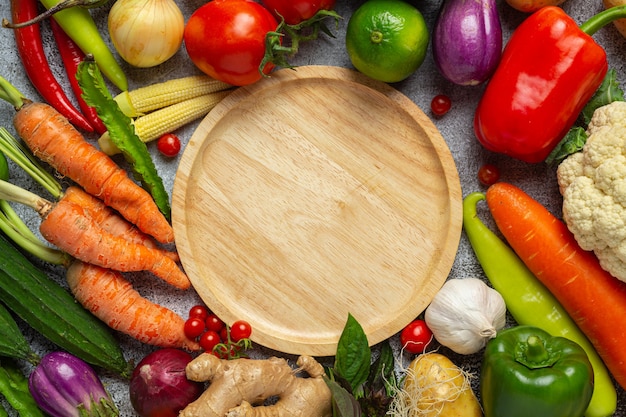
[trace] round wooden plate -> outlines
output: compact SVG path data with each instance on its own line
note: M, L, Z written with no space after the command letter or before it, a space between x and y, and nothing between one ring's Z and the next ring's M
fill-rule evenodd
M207 306L227 322L242 319L253 325L253 342L283 353L334 356L338 341L349 313L362 325L372 345L394 335L425 309L448 276L458 247L462 225L461 190L457 170L446 143L432 122L412 101L393 88L343 67L308 66L276 71L271 77L233 92L209 113L193 134L182 156L174 184L172 210L177 247L184 267L194 287Z

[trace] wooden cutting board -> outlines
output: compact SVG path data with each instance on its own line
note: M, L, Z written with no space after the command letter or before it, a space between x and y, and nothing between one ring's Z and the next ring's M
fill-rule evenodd
M412 101L393 88L345 68L322 66L309 66L277 71L270 77L250 86L238 88L209 113L193 134L182 155L174 185L172 209L177 248L192 284L207 306L228 323L242 318L253 326L253 342L284 353L334 356L337 342L350 312L362 325L372 345L394 335L425 309L448 276L458 247L462 223L462 197L458 174L448 147L433 123Z

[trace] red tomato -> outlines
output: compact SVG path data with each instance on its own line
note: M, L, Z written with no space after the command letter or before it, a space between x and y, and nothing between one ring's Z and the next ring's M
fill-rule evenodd
M431 109L434 115L440 117L446 114L451 108L452 103L450 98L446 95L440 94L432 98L431 105Z
M206 317L205 322L207 329L210 330L220 333L225 326L225 324L216 314L212 313Z
M495 165L489 164L485 164L481 166L478 172L478 178L480 182L484 185L489 186L494 184L499 181L500 177L500 173L499 169Z
M194 305L194 306L190 308L188 315L189 318L195 317L205 320L209 313L208 308L203 305Z
M420 319L416 319L405 327L400 334L400 338L401 344L407 352L415 354L420 354L424 352L426 347L433 337L432 331L428 327L425 321Z
M252 0L212 0L199 8L191 15L185 27L184 34L184 44L192 62L202 71L212 77L233 85L247 85L258 81L261 77L259 67L265 55L265 39L268 32L275 31L278 25L277 21L268 10L258 3ZM266 74L273 68L273 64L269 64L263 69Z
M222 342L220 335L213 331L205 331L200 337L198 342L203 350L206 352L211 352L216 345Z
M262 2L266 8L270 10L280 20L281 15L287 24L291 25L295 25L311 18L320 10L332 10L335 5L335 0L262 0Z
M198 317L191 317L185 321L184 326L184 332L187 337L192 340L199 336L204 332L205 328L205 324L204 320Z
M248 339L250 336L252 331L251 327L249 323L243 320L239 320L234 322L230 329L230 336L232 341L236 343L240 340L244 339Z
M165 156L169 157L173 157L177 155L180 151L181 147L181 143L179 138L175 135L171 133L166 133L160 137L157 141L157 149Z

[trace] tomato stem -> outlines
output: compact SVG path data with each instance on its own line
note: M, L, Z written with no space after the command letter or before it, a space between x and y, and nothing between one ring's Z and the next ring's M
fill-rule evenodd
M284 68L294 68L288 61L288 59L298 53L300 43L303 42L317 39L321 31L329 36L334 37L323 21L329 18L334 18L337 25L340 17L335 11L329 10L319 10L313 17L294 25L289 25L282 19L275 31L268 32L265 39L266 47L265 55L259 66L259 71L264 78L268 76L264 71L269 63ZM288 47L282 43L286 38L288 42Z

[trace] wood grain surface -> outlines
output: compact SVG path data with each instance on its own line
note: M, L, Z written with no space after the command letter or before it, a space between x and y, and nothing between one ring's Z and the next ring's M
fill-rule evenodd
M448 147L432 121L410 100L387 84L379 83L349 69L326 66L304 66L294 70L284 69L252 86L237 89L204 118L186 146L174 181L172 209L177 246L183 265L202 300L227 323L242 318L254 326L253 342L286 353L328 356L336 353L336 345L349 312L361 323L372 345L393 335L423 311L448 276L457 250L461 231L461 189L458 174Z

